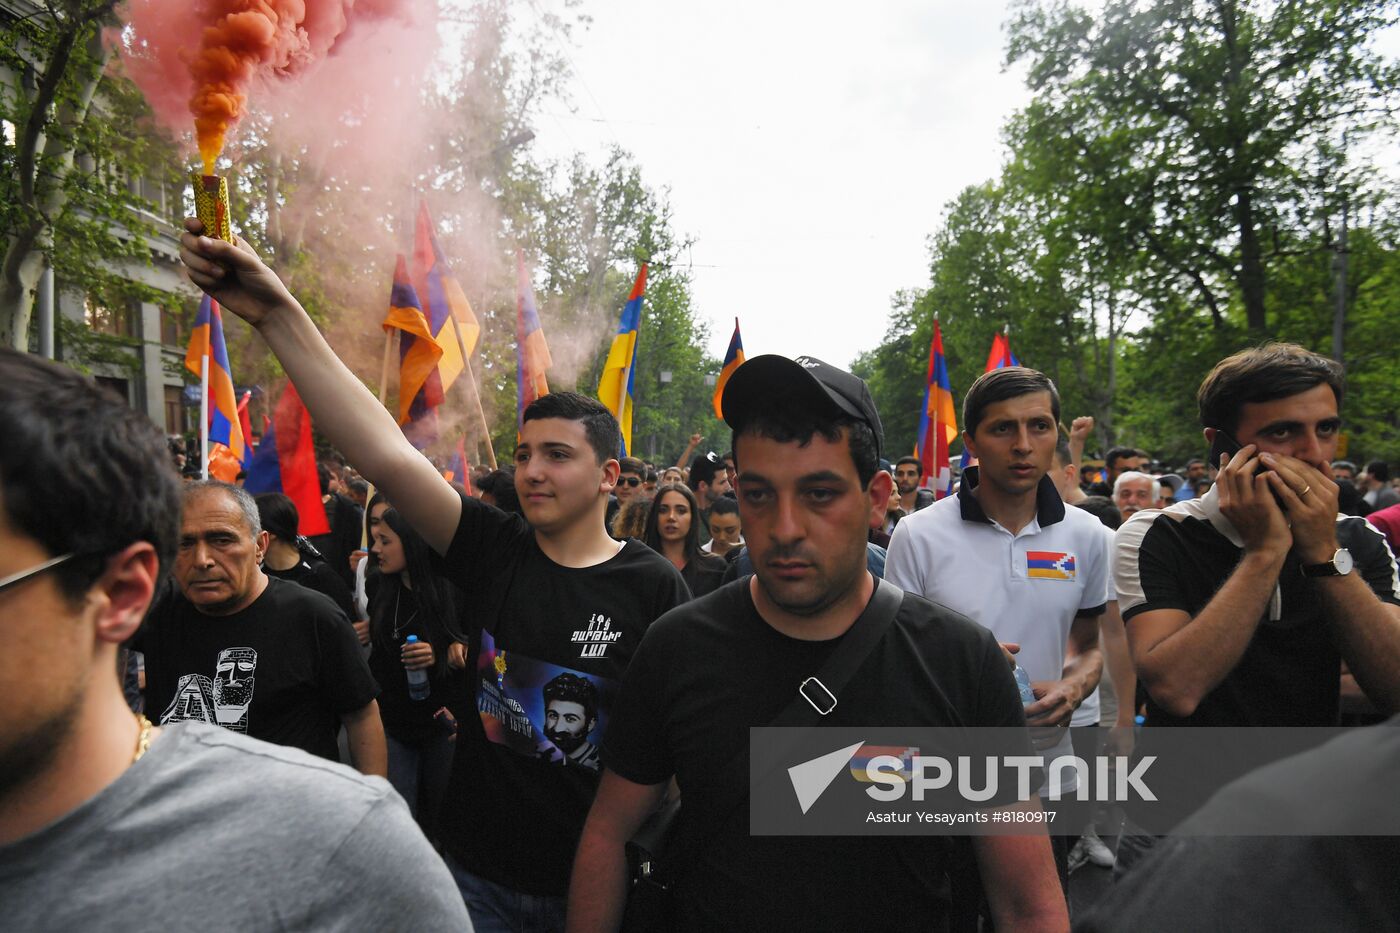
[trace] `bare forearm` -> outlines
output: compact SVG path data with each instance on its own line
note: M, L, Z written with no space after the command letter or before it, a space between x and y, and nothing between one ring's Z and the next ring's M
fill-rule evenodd
M1133 658L1137 674L1157 701L1176 715L1189 715L1204 697L1217 687L1242 658L1272 597L1282 565L1283 556L1264 553L1246 553L1231 576L1201 612L1184 626L1144 652L1134 649Z
M1339 651L1360 688L1383 714L1389 715L1400 711L1400 608L1380 602L1363 579L1353 572L1345 576L1318 579L1318 588L1325 616L1332 628Z
M337 356L301 306L293 300L291 304L262 322L259 331L291 379L319 429L347 458L363 476L391 497L399 460L412 451L389 413Z
M1062 679L1074 683L1079 691L1080 701L1088 697L1097 688L1103 669L1103 652L1096 646L1071 657L1065 664L1062 671Z
M1117 725L1129 725L1133 724L1136 687L1136 676L1129 653L1123 622L1116 602L1110 602L1106 611L1101 618L1101 643L1104 656L1104 666L1118 698L1118 708Z
M347 743L352 766L363 774L387 778L387 745L376 702L372 701L367 709L342 719L347 731Z
M625 843L590 826L586 826L576 854L568 898L566 930L570 933L593 933L617 930L621 923L626 891L626 872Z

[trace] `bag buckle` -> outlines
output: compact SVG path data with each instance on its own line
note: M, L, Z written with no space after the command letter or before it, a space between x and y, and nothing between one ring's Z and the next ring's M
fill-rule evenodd
M799 688L799 692L818 713L823 716L827 715L837 707L837 699L827 687L815 676L811 676L802 682Z

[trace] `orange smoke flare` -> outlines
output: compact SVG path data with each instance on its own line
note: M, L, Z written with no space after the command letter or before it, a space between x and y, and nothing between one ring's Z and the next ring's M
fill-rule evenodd
M261 0L210 0L209 11L215 23L203 30L200 49L189 65L196 89L189 105L195 121L197 139L206 175L211 175L229 129L243 114L246 97L245 89L262 61L272 52L281 17L274 6Z

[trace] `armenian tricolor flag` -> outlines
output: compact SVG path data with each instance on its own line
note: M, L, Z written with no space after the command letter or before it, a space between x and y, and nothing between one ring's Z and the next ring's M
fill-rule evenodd
M523 258L523 254L517 251L517 282L518 288L516 334L517 384L517 429L523 425L523 412L534 400L550 392L545 371L553 364L542 329L537 306Z
M713 398L713 404L716 417L723 420L722 407L722 395L727 382L734 372L746 360L742 344L738 318L736 317L735 328L724 359L722 369L718 377Z
M621 315L619 327L612 343L598 388L598 396L601 402L615 414L620 424L620 456L627 456L631 448L631 435L633 420L635 355L648 267L643 263Z
M207 374L207 391L202 401L207 420L207 435L209 442L226 445L239 463L246 464L248 457L248 440L245 436L239 419L237 402L222 325L219 304L205 294L201 302L185 357L185 367L203 380ZM205 373L205 360L209 369Z
M935 318L926 382L924 405L921 413L916 451L921 464L924 484L932 488L937 499L951 494L952 481L949 445L958 435L955 405L950 385L939 322Z
M249 466L244 488L250 493L280 492L288 496L296 506L298 514L298 533L307 537L328 534L330 530L321 498L313 440L311 418L290 380L275 407L273 417Z
M447 391L466 366L463 351L468 357L474 351L481 330L480 325L460 285L452 274L439 244L425 203L420 203L416 224L413 260L413 283L432 337L441 348L441 358L437 365L443 393ZM453 317L461 337L460 348L453 330Z
M443 355L443 347L434 339L420 306L416 292L408 277L405 257L398 255L388 311L382 325L386 331L397 329L400 333L399 422L409 440L421 449L437 438L437 408L443 401L445 388L440 376L439 362Z
M464 439L459 437L452 456L444 473L444 478L449 482L457 481L463 485L469 494L473 494L470 473L470 468L465 452Z

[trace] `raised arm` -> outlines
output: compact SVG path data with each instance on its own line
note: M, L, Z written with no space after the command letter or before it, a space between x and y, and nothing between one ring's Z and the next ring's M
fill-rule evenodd
M235 245L203 236L203 225L196 219L187 219L180 254L192 282L259 332L290 377L317 426L367 480L373 483L437 552L446 553L460 519L461 501L428 460L409 443L390 414L335 354L307 314L277 276L240 237Z

